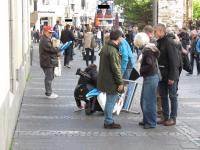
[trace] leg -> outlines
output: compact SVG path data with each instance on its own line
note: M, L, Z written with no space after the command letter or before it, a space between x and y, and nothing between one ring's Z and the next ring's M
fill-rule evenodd
M67 64L67 54L64 54L64 66L68 65Z
M88 67L89 63L88 65L89 57L89 53L90 49L87 48L85 49L86 53L85 60L86 60L86 64Z
M115 121L113 121L113 117L112 113L116 102L118 97L118 95L116 94L106 94L106 103L104 111L104 119L105 117L104 123L107 124L111 124Z
M45 90L46 90L45 94L48 96L50 96L52 93L52 82L54 78L54 68L43 68L43 69L45 76L45 81L44 79L45 85Z
M157 75L153 75L155 76L151 76L144 78L144 84L143 82L144 87L143 92L143 106L142 104L143 109L143 113L144 119L143 117L145 128L152 128L156 127L156 93L158 82L159 80Z
M71 59L71 49L67 49L67 51L65 55L66 55L66 65L69 66L69 63Z
M93 61L94 53L94 49L90 50L91 52L91 64L93 64L94 59Z
M159 86L159 91L161 98L162 108L163 116L165 120L169 119L169 109L168 94L168 82L166 81L160 81L159 84L158 88Z
M197 71L198 76L200 73L200 54L198 54L196 58Z
M190 59L191 66L191 70L190 74L193 74L193 70L194 62L194 55L191 55L191 61Z
M158 88L157 90L157 115L160 117L162 117L162 108L161 99Z
M177 110L178 106L177 99L177 81L175 81L174 84L168 87L169 89L169 96L171 103L171 109L170 118L175 119L176 119L177 115Z

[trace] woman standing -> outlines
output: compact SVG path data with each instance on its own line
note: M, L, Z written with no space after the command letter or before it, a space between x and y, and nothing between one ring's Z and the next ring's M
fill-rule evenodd
M138 33L135 37L134 41L134 45L138 48L142 48L140 74L143 78L143 83L140 102L142 111L143 113L143 121L139 123L139 125L143 125L144 129L155 128L156 126L156 93L159 80L159 74L158 76L159 71L157 63L157 59L159 56L159 51L155 45L149 42L150 40L146 33Z
M92 32L91 31L92 27L91 29L91 26L87 26L86 33L84 35L84 45L86 53L85 58L87 67L89 64L89 60L91 60L91 64L93 64L94 51L94 47L91 45L93 45L92 43L94 39L94 36ZM90 54L91 52L91 56Z

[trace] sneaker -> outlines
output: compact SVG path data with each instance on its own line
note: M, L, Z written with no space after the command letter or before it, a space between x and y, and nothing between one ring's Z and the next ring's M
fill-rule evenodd
M119 124L115 124L114 122L111 124L104 124L104 128L107 129L121 129L121 125Z
M57 94L53 93L49 96L46 97L49 99L55 99L59 96Z
M145 125L143 121L140 121L139 124L140 126L144 126Z
M71 66L69 65L67 65L67 68L71 68Z
M187 73L186 76L190 76L194 74L192 73Z
M146 129L151 129L156 127L154 126L150 126L152 125L145 124L143 128Z

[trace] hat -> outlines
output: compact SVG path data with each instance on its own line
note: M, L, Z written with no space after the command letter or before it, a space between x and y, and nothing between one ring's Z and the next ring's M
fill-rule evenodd
M51 32L51 33L54 32L53 29L53 27L49 26L44 26L43 29L44 31Z

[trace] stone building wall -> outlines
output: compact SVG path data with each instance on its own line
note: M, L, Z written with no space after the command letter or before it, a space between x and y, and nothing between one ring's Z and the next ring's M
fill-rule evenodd
M180 28L187 23L188 19L191 18L192 14L192 0L159 0L158 5L158 23L162 23L166 25L166 26L175 27L175 26Z

